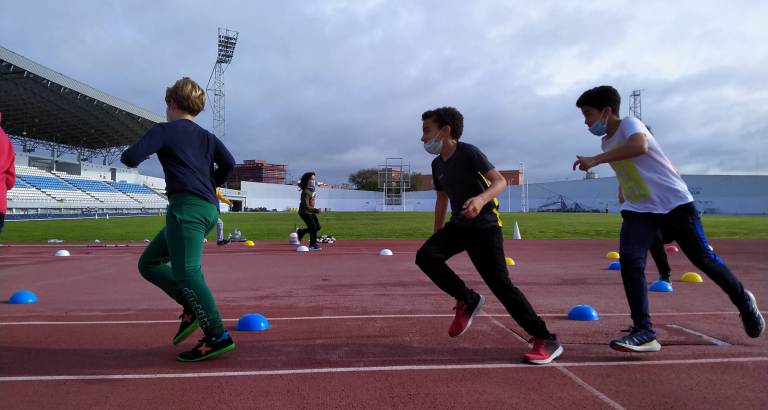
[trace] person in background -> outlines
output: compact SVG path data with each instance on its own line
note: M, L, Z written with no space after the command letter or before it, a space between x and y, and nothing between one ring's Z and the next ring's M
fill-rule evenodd
M298 213L301 218L306 224L306 228L297 229L298 238L299 242L308 233L310 237L309 249L312 251L319 251L321 249L317 242L317 232L321 229L317 215L321 210L315 207L315 201L317 184L316 180L316 176L314 172L306 172L301 178L298 185L301 191L300 202Z
M219 216L216 227L217 231L217 245L222 246L226 245L230 243L230 239L224 239L224 225L223 220ZM222 202L226 204L231 208L234 204L222 194L220 188L216 188L216 194L217 198Z

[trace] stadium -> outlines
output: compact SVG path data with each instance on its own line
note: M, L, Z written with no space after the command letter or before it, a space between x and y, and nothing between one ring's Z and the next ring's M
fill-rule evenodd
M0 46L0 123L15 148L16 183L7 193L8 209L0 241L0 391L0 407L9 408L441 408L762 408L768 389L768 339L750 334L741 310L723 293L722 284L705 273L690 243L661 244L671 269L664 281L660 265L644 265L657 335L663 351L620 350L607 344L632 322L626 300L619 252L622 221L615 176L531 183L523 170L511 170L495 211L502 234L494 267L523 290L565 354L534 365L520 356L540 342L519 321L478 267L491 258L477 253L491 248L468 236L452 241L475 253L455 252L444 259L481 298L459 334L452 329L464 308L423 274L423 244L435 231L436 192L412 188L410 164L404 158L384 158L378 169L378 191L321 183L311 197L327 241L315 252L304 246L297 179L286 172L287 165L247 159L237 167L220 191L233 205L220 204L219 224L238 234L222 242L213 228L187 245L201 258L188 264L201 271L216 299L225 336L233 335L232 352L190 365L176 354L193 346L191 334L201 335L196 349L204 356L212 340L200 324L184 328L190 316L199 315L197 293L170 293L149 279L146 258L167 269L172 242L167 234L175 195L167 195L165 180L119 164L120 154L165 118ZM708 236L697 226L702 253L731 269L762 304L768 294L766 247L768 240L768 175L681 175L697 206ZM224 132L223 76L237 43L237 32L219 28L218 53L207 91L216 136Z

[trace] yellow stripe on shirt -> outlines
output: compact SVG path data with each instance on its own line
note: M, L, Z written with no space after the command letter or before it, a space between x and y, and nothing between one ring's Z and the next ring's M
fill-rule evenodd
M498 211L499 203L498 199L495 196L492 201L493 201L494 206L492 210L492 211L495 215L497 219L497 223L499 227L503 227L502 221L500 215ZM490 182L482 173L478 172L478 174L482 179L486 186L486 188L490 188L491 184Z

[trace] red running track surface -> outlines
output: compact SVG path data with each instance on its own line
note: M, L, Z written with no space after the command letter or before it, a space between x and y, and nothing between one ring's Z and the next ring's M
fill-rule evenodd
M465 254L448 261L473 289L487 295L486 307L466 335L453 340L446 335L454 303L434 286L413 263L420 241L342 241L325 245L321 252L297 253L294 246L276 242L257 242L255 247L206 245L203 263L205 275L238 348L234 352L206 362L192 364L175 362L175 354L192 346L197 334L180 346L170 345L177 326L178 306L137 274L136 265L142 246L95 248L68 244L0 247L0 298L5 299L16 289L35 291L41 300L33 305L0 304L0 407L5 408L343 408L648 408L671 407L706 408L763 408L768 398L768 341L746 337L734 306L707 277L701 285L675 281L673 294L651 293L651 312L664 350L651 354L628 354L611 351L606 343L630 323L619 272L607 270L606 252L617 249L617 241L573 240L508 240L504 246L517 265L509 268L513 282L522 289L564 345L566 354L553 365L537 367L522 364L526 336L481 281ZM768 240L716 240L712 246L756 296L763 310L768 306ZM270 318L271 330L258 333L234 331L235 320L243 314L259 312ZM565 319L570 305L591 304L602 314L600 322L576 322ZM697 271L681 253L669 254L675 280L685 271ZM52 257L55 249L69 249L71 257ZM394 257L378 257L381 248L393 249ZM655 278L655 267L649 259L648 279Z

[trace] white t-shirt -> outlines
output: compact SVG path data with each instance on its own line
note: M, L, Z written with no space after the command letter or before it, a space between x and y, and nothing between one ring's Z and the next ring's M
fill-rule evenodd
M648 153L629 159L610 163L616 174L624 194L625 201L621 209L638 212L645 212L665 214L680 205L693 202L693 198L683 180L678 174L671 162L662 151L655 139L641 121L634 117L627 117L622 120L618 129L611 138L603 138L602 145L603 152L615 149L625 144L629 137L639 132L646 136L648 147Z

